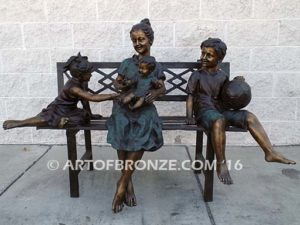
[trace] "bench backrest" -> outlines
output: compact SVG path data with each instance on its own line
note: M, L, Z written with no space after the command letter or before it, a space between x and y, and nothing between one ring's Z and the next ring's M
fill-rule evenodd
M165 84L166 88L166 95L158 99L157 101L185 101L187 96L185 88L188 80L192 72L198 69L200 63L194 62L161 62L164 72L166 76ZM91 62L96 70L93 74L93 78L90 82L88 87L85 87L92 93L97 94L103 92L115 92L112 81L117 77L117 70L121 63L119 62ZM64 72L63 70L65 63L59 62L57 64L57 72L58 92L60 92L64 86L65 78L69 79L71 78L70 74ZM223 62L220 67L222 70L228 74L230 74L230 67L228 62ZM93 80L96 81L97 85L93 84Z

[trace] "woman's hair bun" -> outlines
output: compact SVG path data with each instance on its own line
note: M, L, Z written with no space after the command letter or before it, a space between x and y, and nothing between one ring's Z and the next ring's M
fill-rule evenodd
M146 24L151 27L151 24L149 19L147 18L143 18L145 19L141 20L141 24L142 23Z

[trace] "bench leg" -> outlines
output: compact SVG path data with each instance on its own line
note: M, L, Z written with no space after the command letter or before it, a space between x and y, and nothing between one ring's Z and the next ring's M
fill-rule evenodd
M85 141L86 153L86 154L90 155L89 156L88 160L93 160L92 150L91 139L91 131L89 130L84 130ZM93 163L91 163L93 162L89 163L88 167L91 172L94 168L93 167Z
M206 169L204 175L205 175L204 194L204 200L205 202L209 202L213 201L213 190L214 172L214 168L210 169ZM207 143L206 158L206 162L209 162L211 166L212 165L214 158L214 152L213 147L211 141L211 136L209 133L207 136Z
M70 161L75 169L75 167L77 158L76 139L76 133L79 131L77 130L67 130L66 133L67 139L68 157L69 163ZM69 168L69 172L70 190L70 196L73 197L79 197L79 188L78 175L78 171L74 169L74 171L70 166Z
M193 171L196 173L201 173L201 170L199 160L201 160L203 157L202 153L203 151L203 131L197 131L196 137L196 141L195 156L196 164L195 162L195 167L200 169Z

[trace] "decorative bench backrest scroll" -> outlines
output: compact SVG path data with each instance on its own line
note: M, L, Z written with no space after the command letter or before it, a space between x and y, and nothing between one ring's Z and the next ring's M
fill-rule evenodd
M158 99L158 101L185 101L187 95L185 90L187 82L192 72L198 69L200 63L194 62L161 62L166 76L165 87L166 85L166 95ZM88 90L92 93L98 94L102 92L106 93L111 92L115 92L112 82L117 76L117 70L120 66L120 62L93 62L93 65L96 69L89 83ZM58 93L62 90L65 81L64 76L68 79L71 78L70 74L63 72L64 63L58 61L57 66L57 71ZM221 63L221 69L230 74L229 62Z

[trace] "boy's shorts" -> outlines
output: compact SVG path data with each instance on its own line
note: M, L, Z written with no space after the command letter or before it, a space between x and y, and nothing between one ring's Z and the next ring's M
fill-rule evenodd
M201 125L205 130L211 130L213 124L216 120L220 119L224 119L226 123L226 127L233 126L244 129L248 129L247 119L248 111L246 110L230 110L222 112L212 109L202 109L204 110L200 110L200 111L196 117L197 124Z

